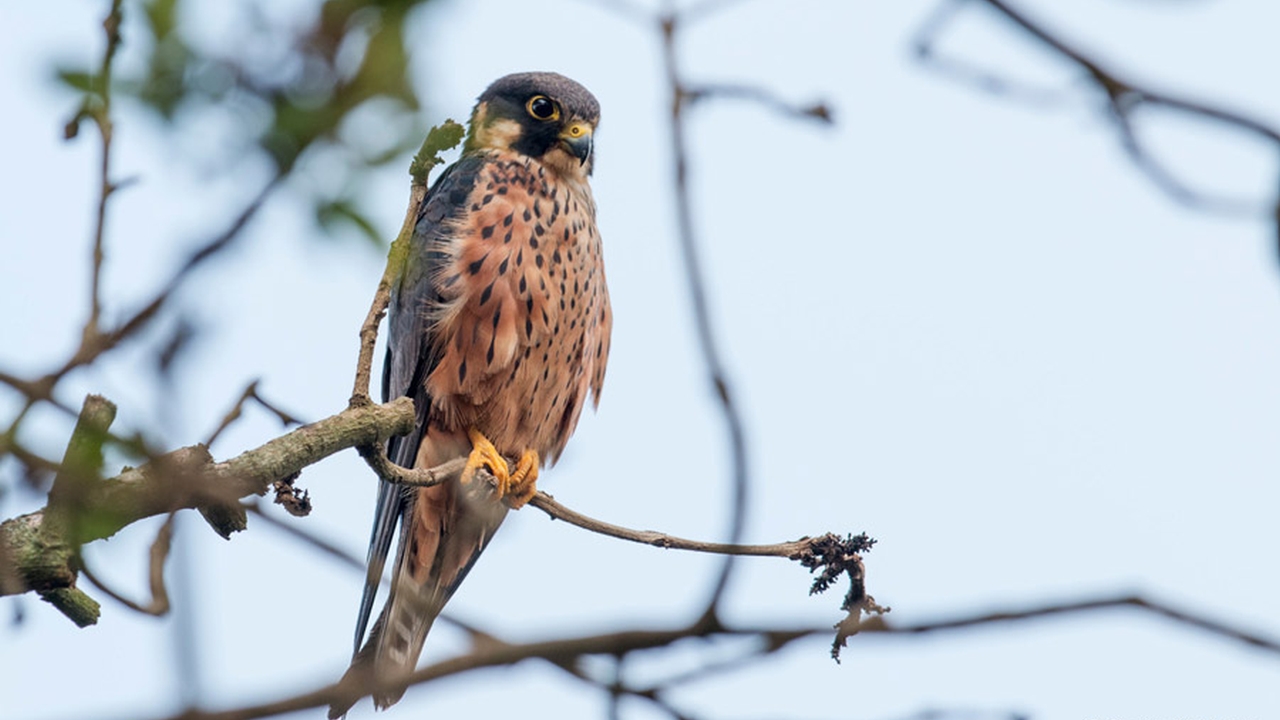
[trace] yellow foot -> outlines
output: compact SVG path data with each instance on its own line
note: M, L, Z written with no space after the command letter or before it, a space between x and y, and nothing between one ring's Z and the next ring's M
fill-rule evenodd
M468 433L473 447L460 477L461 484L466 485L470 484L478 470L483 467L488 469L493 475L497 482L497 498L504 496L510 483L509 465L495 447L485 436L475 429L470 429Z
M529 502L537 492L536 481L538 476L540 461L538 453L531 449L527 449L521 457L515 469L510 475L505 495L505 502L513 509L519 509Z

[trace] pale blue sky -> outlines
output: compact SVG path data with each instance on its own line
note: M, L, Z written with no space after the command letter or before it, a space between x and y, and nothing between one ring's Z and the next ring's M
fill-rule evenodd
M910 58L910 38L935 2L754 1L690 31L681 48L695 80L758 83L796 101L827 100L836 111L836 128L793 122L741 102L699 107L691 126L693 187L717 331L747 420L754 477L747 540L767 543L825 531L867 531L881 542L867 558L870 590L901 622L1135 590L1258 632L1280 635L1272 552L1280 543L1277 438L1280 431L1280 281L1271 229L1263 221L1195 215L1166 200L1126 162L1095 98L994 16L975 9L944 47L1017 76L1068 89L1051 109L1010 105L928 74ZM417 15L413 57L427 121L464 117L484 85L507 71L557 69L591 88L603 105L595 188L617 321L604 401L539 485L573 508L621 524L713 539L725 533L728 477L722 428L696 352L673 233L662 78L655 36L585 2L454 1ZM694 717L883 720L930 708L1022 712L1038 719L1259 718L1280 715L1280 659L1130 611L914 639L856 638L836 666L823 638L796 645L763 665L675 692L672 699ZM180 397L162 412L135 351L68 384L65 401L94 390L119 401L121 427L163 419L175 447L203 438L249 380L296 415L317 419L345 406L361 322L383 261L356 238L320 239L288 191L253 224L241 247L200 273L184 300L205 328ZM83 314L97 149L91 133L69 145L59 135L75 99L49 82L52 61L90 62L99 54L101 3L57 1L0 5L0 96L5 98L1 177L0 368L40 370L70 350ZM180 538L195 570L203 701L214 708L275 698L335 679L346 666L361 577L264 525L225 543L195 521ZM592 536L528 510L513 515L448 609L515 640L688 620L705 599L715 561ZM1274 3L1019 2L1133 76L1280 122ZM0 629L0 716L7 718L156 717L177 707L170 620L143 619L105 599L101 624L82 632L42 603L24 597L25 624ZM116 174L140 178L113 206L106 284L113 313L142 297L254 184L255 170L212 184L176 157L226 155L215 131L157 143L147 119L121 108ZM530 664L412 690L387 717L602 717L603 700L553 668ZM1202 127L1155 123L1153 133L1195 180L1260 198L1275 186L1275 150L1228 140ZM731 620L823 623L838 620L838 597L808 598L805 571L779 559L744 560L728 603ZM303 472L316 511L295 523L363 555L375 482L352 452ZM141 594L153 522L91 547L90 557L116 584ZM405 158L362 187L384 236L398 229L407 197ZM724 649L643 655L628 671L640 684ZM277 426L254 413L213 448L223 458L272 437ZM464 648L460 633L438 626L423 658L437 660ZM208 7L189 20L212 40L237 31ZM30 438L55 453L68 429L51 413L49 437ZM38 506L35 498L6 496L3 517ZM284 17L312 6L301 1L270 6ZM331 181L324 167L309 167L306 183ZM628 718L660 717L647 707L628 705Z

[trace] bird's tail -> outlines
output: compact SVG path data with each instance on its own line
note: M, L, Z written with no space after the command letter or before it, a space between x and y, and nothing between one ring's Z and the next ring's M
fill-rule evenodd
M487 487L464 487L455 481L419 489L406 513L389 597L363 648L357 653L339 686L348 688L356 698L372 690L375 705L382 710L398 701L405 691L401 683L414 670L431 625L479 557L506 516L506 505L491 496ZM341 717L353 700L332 704L329 718ZM488 486L480 481L473 486Z

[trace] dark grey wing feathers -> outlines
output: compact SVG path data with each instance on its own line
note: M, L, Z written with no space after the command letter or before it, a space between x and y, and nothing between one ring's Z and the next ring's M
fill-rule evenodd
M449 229L448 221L462 213L484 158L471 156L463 158L446 170L429 191L419 212L406 262L392 288L388 319L388 349L384 364L382 387L384 402L403 396L413 397L417 412L416 430L405 436L391 438L388 443L388 457L402 467L412 468L425 431L432 399L426 393L425 380L438 362L438 352L430 332L430 311L441 299L433 282L439 265L446 256L438 247ZM396 528L412 509L413 488L402 488L381 480L367 559L368 569L355 628L355 653L359 651L368 625Z

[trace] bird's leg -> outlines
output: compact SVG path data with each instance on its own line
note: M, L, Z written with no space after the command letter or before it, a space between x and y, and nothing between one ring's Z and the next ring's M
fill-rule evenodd
M505 502L513 509L519 509L529 502L537 492L536 481L538 476L540 461L538 453L531 449L527 449L522 455L516 467L510 476L505 495Z
M484 466L493 474L497 482L497 498L504 496L510 483L510 470L507 462L491 442L481 433L474 429L469 429L468 434L473 446L472 450L460 476L460 483L467 486L474 478L476 471Z

